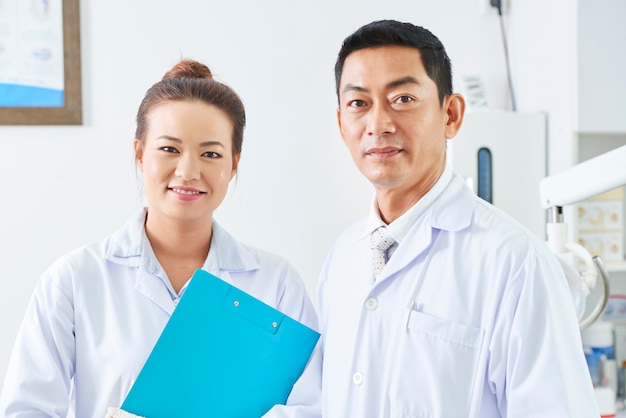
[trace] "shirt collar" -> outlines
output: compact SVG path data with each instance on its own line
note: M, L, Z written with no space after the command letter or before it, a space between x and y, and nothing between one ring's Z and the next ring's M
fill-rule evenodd
M402 241L419 217L423 214L426 209L432 205L445 189L450 182L453 176L452 170L446 165L443 172L440 177L431 189L417 202L408 210L397 219L388 225L381 218L375 195L372 198L367 226L365 235L369 235L376 229L381 226L387 226L388 232L398 244Z

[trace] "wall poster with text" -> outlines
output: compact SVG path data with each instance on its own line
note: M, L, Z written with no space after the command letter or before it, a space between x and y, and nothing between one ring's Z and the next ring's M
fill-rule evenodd
M0 124L13 125L82 124L79 18L78 0L0 0Z

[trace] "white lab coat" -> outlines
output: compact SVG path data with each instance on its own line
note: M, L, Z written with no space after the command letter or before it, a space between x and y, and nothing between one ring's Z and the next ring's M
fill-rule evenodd
M369 417L454 418L530 417L597 418L599 414L585 361L575 312L564 275L556 259L542 242L509 217L474 195L458 175L454 175L442 194L424 211L394 252L376 284L372 273L369 238L364 220L353 225L339 238L324 265L318 289L320 325L323 336L323 393L325 418Z
M57 417L102 418L110 406L120 406L179 300L152 251L143 226L146 213L142 210L126 225L105 239L89 244L62 257L49 268L39 280L18 335L0 397L0 417ZM311 327L316 328L316 316L302 280L293 267L283 258L245 245L237 241L214 221L211 249L203 268L208 271ZM177 368L177 358L172 358L171 367Z

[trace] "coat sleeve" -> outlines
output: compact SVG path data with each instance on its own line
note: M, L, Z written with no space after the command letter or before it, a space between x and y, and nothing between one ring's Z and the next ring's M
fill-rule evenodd
M303 373L293 387L285 405L275 405L263 418L321 418L321 378L322 362L321 337ZM318 320L315 310L302 280L296 272L292 271L289 283L279 305L278 309L313 329L318 330Z
M26 416L35 417L66 417L68 410L71 383L75 368L74 304L70 287L64 288L54 275L48 272L39 281L29 303L14 346L0 398L0 416L9 418Z
M574 306L563 272L556 259L547 254L537 254L532 250L526 260L510 280L505 292L490 348L491 353L488 369L488 379L492 391L496 394L501 415L511 418L522 417L595 417L599 416L590 376L585 360Z

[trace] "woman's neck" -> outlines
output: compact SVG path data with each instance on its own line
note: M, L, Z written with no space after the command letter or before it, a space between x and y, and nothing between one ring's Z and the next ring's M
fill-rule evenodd
M212 220L196 221L180 221L148 213L145 227L147 236L156 257L168 276L177 294L197 268L202 268L210 248L212 233Z

